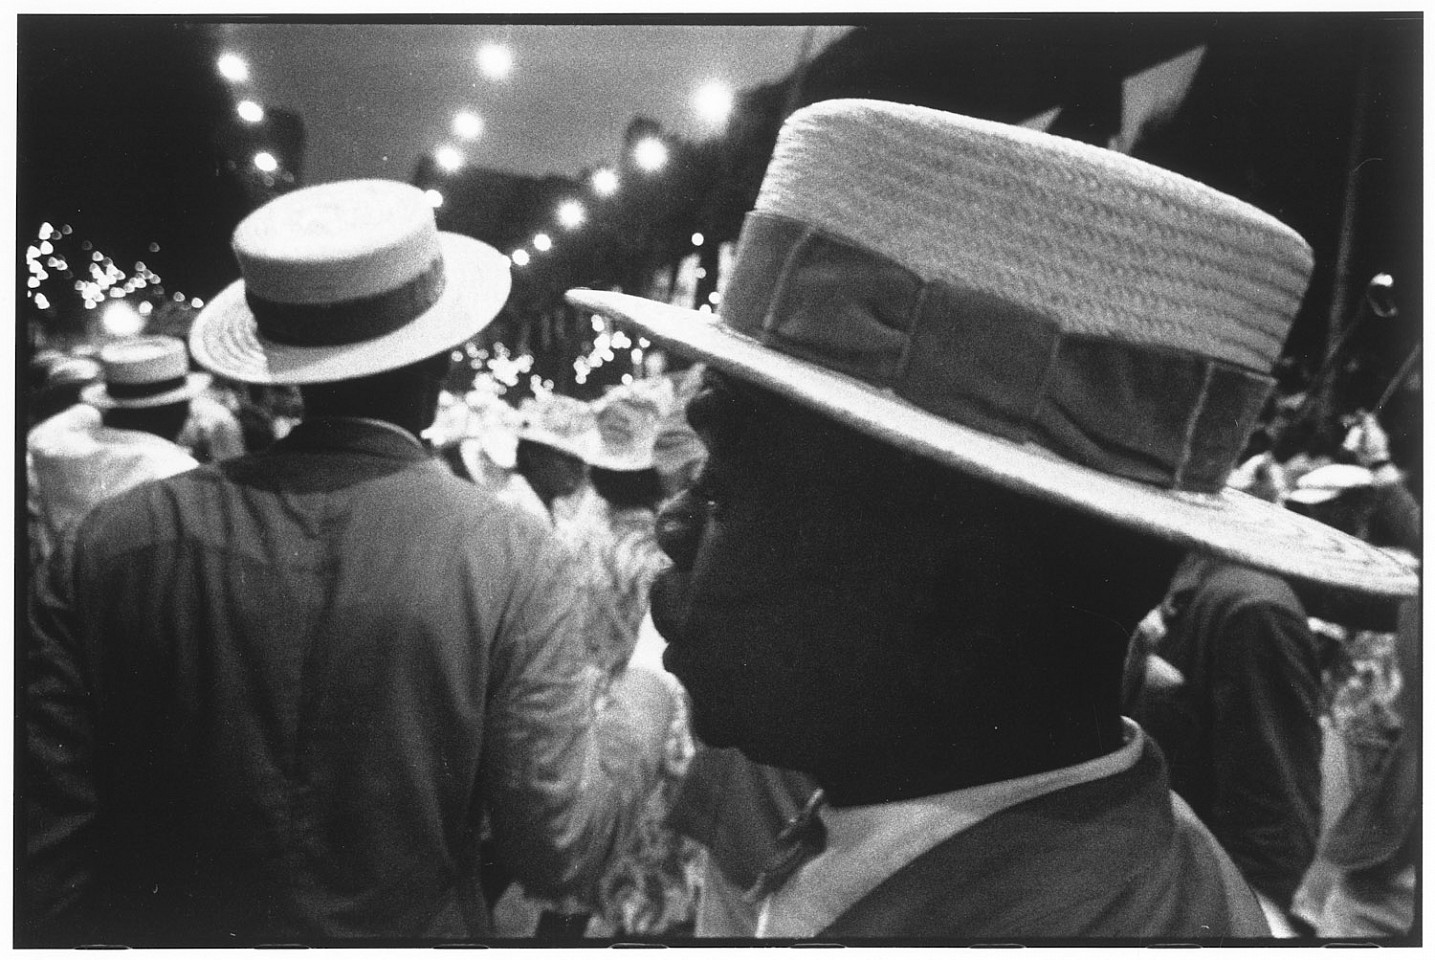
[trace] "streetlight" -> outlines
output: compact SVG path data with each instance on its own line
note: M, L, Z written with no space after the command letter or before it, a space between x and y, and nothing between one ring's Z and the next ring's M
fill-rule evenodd
M724 123L731 112L734 104L734 97L730 87L719 81L712 81L699 88L694 97L694 102L699 115L705 122L718 127Z
M469 111L461 111L456 113L453 119L452 129L456 135L464 139L472 140L480 136L483 131L483 122L480 117Z
M695 232L691 238L692 245L696 247L701 247L704 242L704 235L700 232Z
M516 250L511 254L510 258L515 265L521 267L526 266L530 261L530 256L525 249L520 248Z
M225 79L234 82L243 82L247 80L249 73L247 63L240 57L233 53L225 53L218 58L217 63L218 70Z
M505 79L512 70L514 60L512 52L505 44L487 43L481 46L477 52L477 63L483 74L491 79L500 80Z
M263 108L257 103L251 100L245 100L238 103L237 108L237 112L240 118L249 123L257 123L263 120L264 116Z
M107 334L117 337L134 336L142 331L146 321L131 305L121 300L116 300L106 307L101 318L101 325Z
M275 157L271 153L265 152L259 152L253 157L253 162L256 168L265 173L273 173L278 167L278 163Z
M568 229L574 229L581 225L586 219L586 212L584 206L576 200L568 200L561 204L558 209L557 214L560 224Z
M668 157L668 151L663 142L655 137L648 137L637 143L633 150L633 159L638 166L645 171L652 172L659 170L666 164Z
M429 189L425 191L425 197L432 208L440 208L444 201L444 198L441 192L435 189Z
M551 249L552 245L552 241L548 234L544 233L537 233L533 240L533 245L535 249L541 252L545 252Z
M595 192L600 196L607 197L615 193L620 185L617 175L612 169L602 168L595 172L591 179L591 184Z
M436 161L441 168L447 172L457 171L463 165L463 155L456 149L450 146L443 146L436 150L434 156Z

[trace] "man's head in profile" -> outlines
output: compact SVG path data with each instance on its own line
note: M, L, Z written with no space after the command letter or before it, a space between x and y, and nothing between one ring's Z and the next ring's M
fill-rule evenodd
M1135 767L1140 732L1120 716L1120 670L1128 636L1160 595L1183 548L1196 547L1284 573L1394 595L1412 589L1410 578L1349 538L1223 487L1272 385L1268 375L1307 285L1312 254L1294 231L1236 199L1118 154L1044 134L906 105L855 100L818 103L789 117L742 235L718 319L624 295L575 290L569 298L710 367L687 415L710 453L698 483L659 518L659 536L676 564L654 587L654 621L669 643L664 662L692 694L696 733L714 746L739 746L752 760L811 772L838 810L946 796L986 785L1009 784L1001 809L1046 776L1090 778Z

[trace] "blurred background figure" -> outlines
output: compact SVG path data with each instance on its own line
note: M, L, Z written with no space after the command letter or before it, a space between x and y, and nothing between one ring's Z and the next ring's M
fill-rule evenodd
M1315 860L1295 900L1295 912L1321 937L1382 937L1409 934L1414 928L1420 842L1421 659L1419 601L1406 601L1393 610L1369 608L1338 594L1325 593L1309 600L1311 630L1329 649L1323 683L1320 721L1323 732L1321 837ZM1285 502L1295 510L1382 547L1417 569L1421 510L1384 454L1384 441L1373 418L1362 418L1352 430L1346 448L1377 469L1350 464L1330 464L1303 475Z
M78 389L81 402L68 405L30 430L26 443L31 556L36 564L49 555L61 532L97 503L145 481L173 475L197 466L197 461L176 441L189 417L191 400L211 382L208 374L191 373L185 343L174 337L155 336L116 341L99 351L104 380L86 383ZM87 360L59 360L60 377L88 378ZM66 380L63 389L66 397L73 383ZM62 387L55 386L55 403Z
M561 526L571 518L588 483L587 459L598 444L596 420L588 403L561 394L550 393L532 398L520 407L521 421L515 455L515 469L523 483L513 494L515 502L556 526Z
M93 356L68 354L53 349L39 352L28 364L29 388L29 402L27 406L27 429L80 402L80 393L83 388L99 380L102 375L102 366Z
M1170 764L1171 784L1216 837L1256 892L1277 936L1300 933L1289 918L1294 895L1314 857L1320 824L1321 729L1318 718L1321 688L1321 663L1318 645L1307 624L1307 613L1289 584L1279 576L1195 552L1182 560L1159 612L1158 634L1143 637L1158 652L1145 664L1146 678L1130 714L1160 745Z
M696 393L706 366L702 364L695 364L686 370L670 376L671 389L664 392L665 404L654 445L654 464L661 482L665 499L676 496L691 486L700 470L706 455L705 448L686 420L686 404Z
M613 630L597 649L607 669L614 670L627 662L632 654L639 625L648 607L648 593L653 577L669 563L657 544L655 530L656 510L663 498L663 487L653 454L663 409L653 387L643 380L633 385L615 388L593 405L599 441L587 457L589 486L584 492L562 534L574 552L585 559L597 594L610 602L607 616Z
M1147 617L1132 643L1136 675L1128 672L1127 697L1135 718L1159 741L1171 761L1173 786L1193 806L1258 891L1277 934L1333 937L1400 935L1411 930L1418 830L1419 682L1417 604L1371 605L1343 592L1320 590L1194 553L1179 568L1165 601ZM1289 417L1302 402L1298 395L1273 404L1272 448L1247 460L1232 475L1230 484L1372 543L1417 567L1422 514L1401 473L1390 461L1388 440L1375 415L1365 411L1323 421L1313 416Z
M189 450L198 462L205 463L241 456L247 452L243 429L237 415L243 393L243 386L214 379L206 389L191 400L189 417L178 438L178 442Z

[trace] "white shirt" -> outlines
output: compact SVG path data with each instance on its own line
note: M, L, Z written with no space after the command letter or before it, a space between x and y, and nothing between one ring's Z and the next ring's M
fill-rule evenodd
M809 938L819 933L886 879L936 845L1000 811L1042 795L1123 772L1134 766L1143 749L1144 734L1134 722L1123 718L1125 743L1119 750L1080 764L1024 777L909 800L843 808L823 807L820 816L827 830L826 850L806 864L764 902L756 931L758 937Z
M146 432L105 427L100 411L86 404L77 404L34 426L27 436L28 507L34 524L31 532L37 537L38 558L48 555L61 532L101 500L117 495L144 481L166 477L198 466L197 462L178 444Z

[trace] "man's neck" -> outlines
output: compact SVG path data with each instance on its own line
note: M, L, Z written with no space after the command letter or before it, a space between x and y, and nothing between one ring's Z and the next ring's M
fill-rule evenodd
M418 431L394 418L367 416L330 414L306 416L304 422L331 421L366 423L402 435L407 439L422 446L423 442L420 438Z

